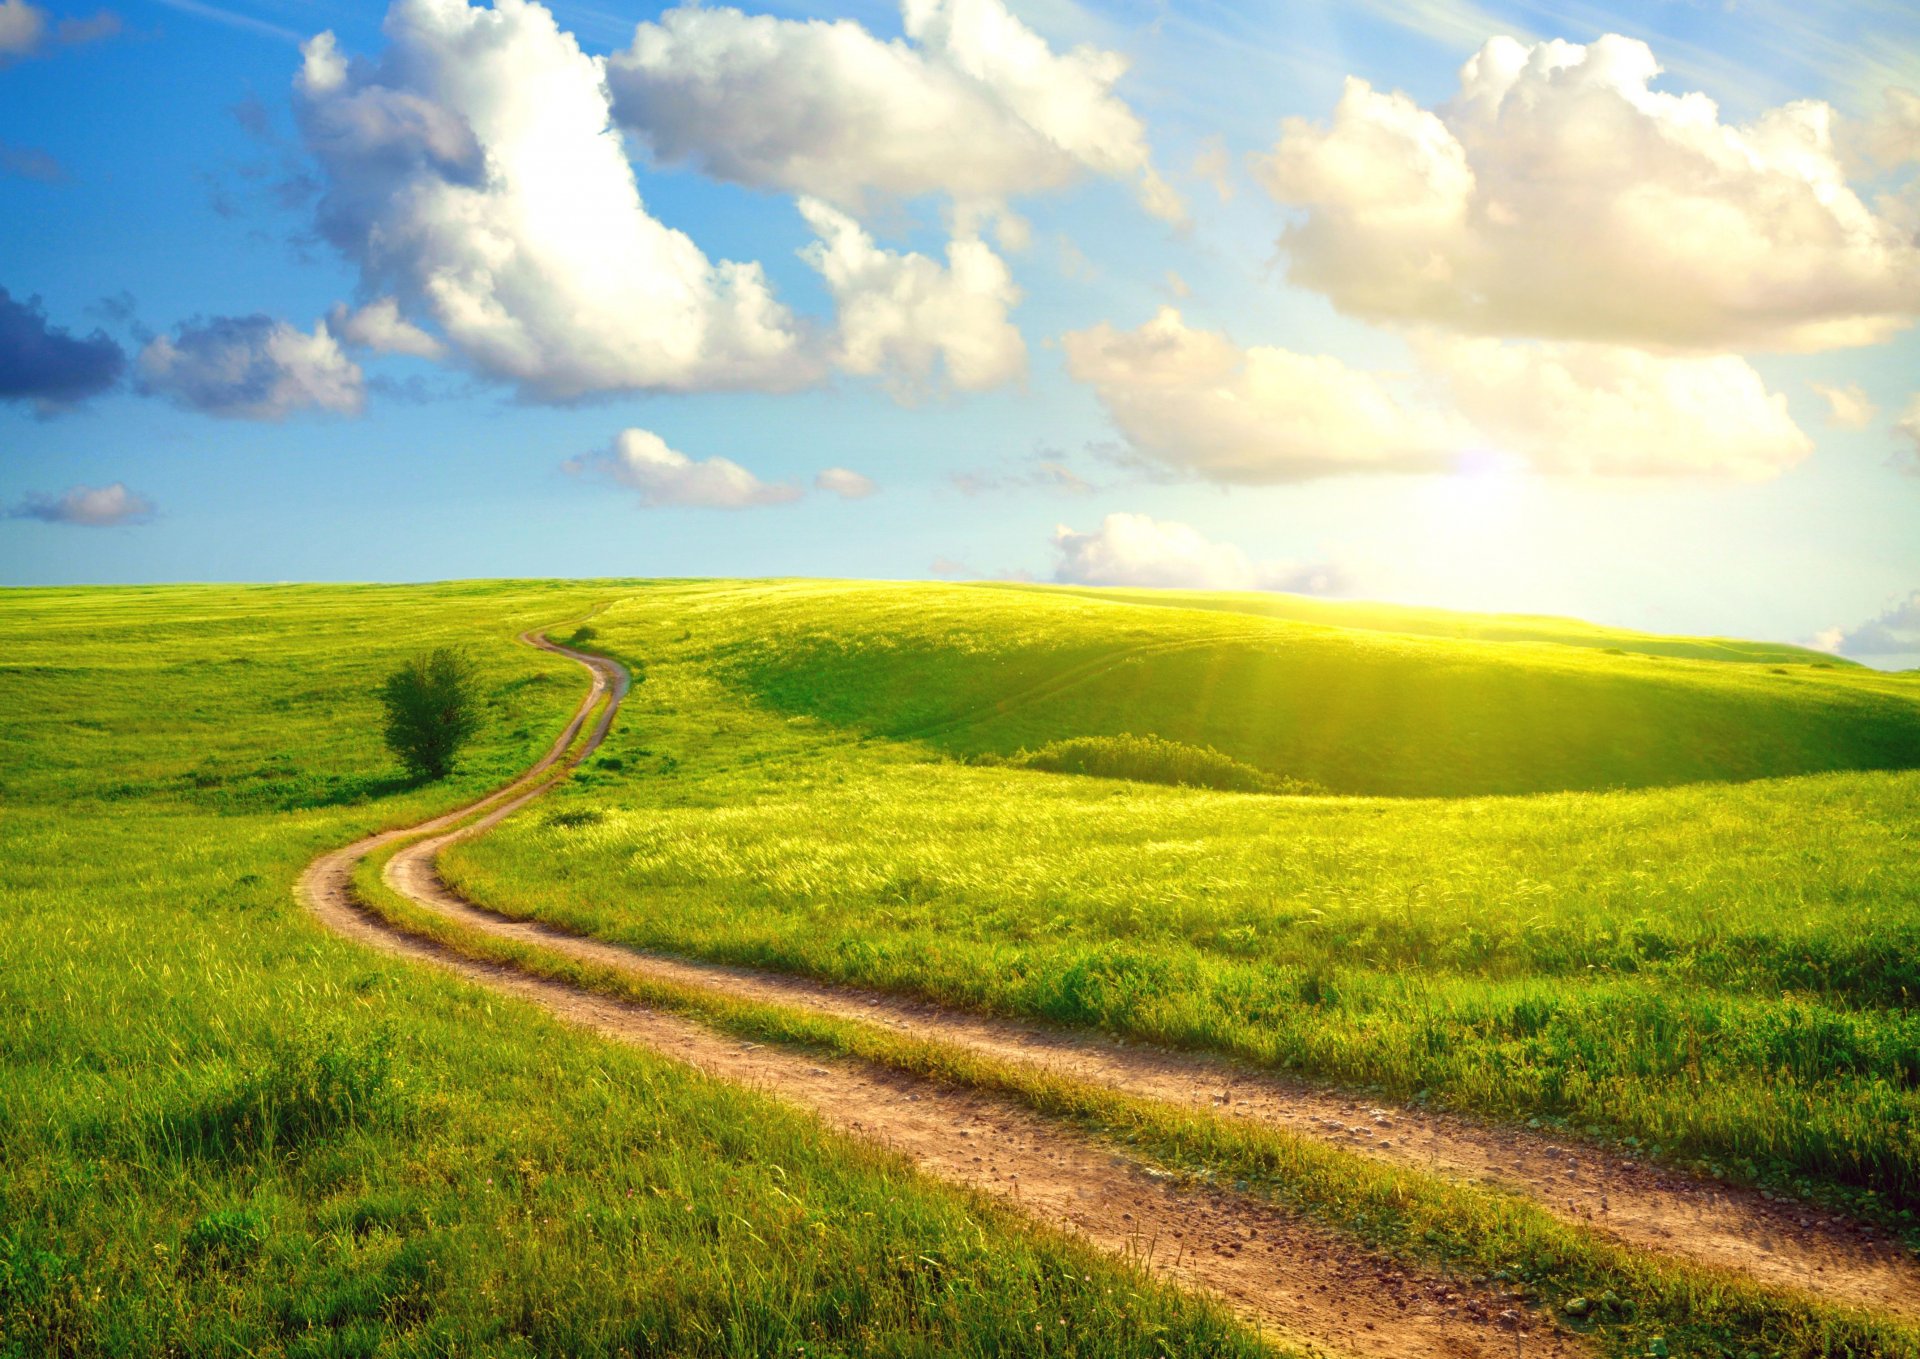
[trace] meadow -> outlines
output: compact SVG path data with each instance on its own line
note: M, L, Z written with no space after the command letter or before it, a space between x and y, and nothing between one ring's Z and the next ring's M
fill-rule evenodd
M761 1354L1264 1354L1270 1351L1215 1309L920 1176L891 1155L826 1134L813 1119L641 1052L592 1041L513 1002L332 938L295 905L291 884L310 858L374 828L405 823L478 794L531 762L563 726L581 687L575 666L512 641L519 629L579 618L633 586L501 583L441 586L17 590L0 593L0 1203L0 1355ZM483 734L448 784L409 785L380 747L373 691L397 660L440 642L465 646L481 664L488 701Z
M1318 1078L1512 1119L1568 1125L1722 1177L1841 1200L1913 1234L1920 1187L1920 881L1912 870L1919 802L1920 685L1780 648L1632 651L1633 636L1584 633L1582 644L1426 637L1256 615L1055 592L782 583L664 587L619 603L595 620L593 643L646 675L597 761L539 811L450 851L442 866L452 884L487 905L636 945L917 994L972 1008L1232 1054ZM1005 767L1023 751L1105 731L1202 744L1251 769L1377 795L1309 796L1229 792ZM1531 790L1527 796L1452 796L1473 783Z

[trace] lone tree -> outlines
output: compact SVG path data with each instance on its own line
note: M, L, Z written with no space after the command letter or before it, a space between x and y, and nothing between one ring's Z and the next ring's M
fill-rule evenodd
M479 726L479 696L477 672L471 660L463 653L443 647L406 663L387 677L380 694L386 713L385 737L387 745L413 776L438 779L451 772L458 749L468 741Z

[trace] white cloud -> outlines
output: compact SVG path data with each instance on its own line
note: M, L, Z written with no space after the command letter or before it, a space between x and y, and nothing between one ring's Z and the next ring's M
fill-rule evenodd
M1865 125L1859 139L1869 159L1884 168L1895 168L1920 160L1920 93L1902 87L1890 87L1884 90L1881 108Z
M1117 427L1139 454L1165 467L1219 482L1278 483L1351 472L1432 470L1446 466L1471 437L1457 420L1405 401L1390 382L1332 359L1268 347L1238 348L1223 334L1187 328L1176 309L1163 308L1152 321L1132 332L1117 331L1106 323L1062 338L1071 376L1091 385Z
M1495 38L1461 69L1459 97L1435 112L1351 78L1328 126L1289 118L1271 156L1257 159L1257 171L1274 198L1305 212L1283 235L1292 281L1323 292L1345 311L1373 319L1423 321L1475 332L1718 350L1755 347L1808 349L1882 341L1920 314L1920 248L1889 208L1877 213L1849 187L1835 143L1836 113L1822 102L1802 101L1769 110L1748 125L1722 122L1715 103L1701 94L1671 95L1648 88L1660 68L1645 43L1612 35L1585 46Z
M262 315L235 318L219 317L182 324L171 336L157 336L140 352L136 364L138 384L143 393L165 396L179 406L224 418L277 421L301 409L319 409L341 414L358 414L364 406L363 373L344 353L322 320L309 335L284 321Z
M823 470L815 478L814 484L817 489L834 494L845 500L855 500L867 498L877 491L876 485L869 477L845 468L834 467Z
M1243 349L1221 334L1188 328L1172 308L1163 308L1151 322L1129 333L1104 325L1062 337L1070 374L1091 386L1136 454L1164 468L1217 482L1271 484L1349 473L1446 470L1465 452L1497 449L1546 474L1617 476L1712 475L1754 480L1775 475L1805 456L1812 444L1748 362L1735 356L1663 357L1613 345L1517 342L1420 334L1410 340L1422 371L1409 376L1356 370L1332 358L1258 346Z
M0 60L37 54L46 40L48 27L46 11L23 0L0 0Z
M1216 137L1208 140L1196 154L1192 162L1191 171L1194 177L1212 186L1220 203L1230 202L1235 195L1232 158L1223 141Z
M1920 392L1915 392L1895 423L1895 432L1911 443L1911 469L1920 473Z
M121 32L122 24L118 16L104 9L89 18L65 18L51 24L48 11L25 0L0 0L0 66L12 60L44 55L53 45L77 46L112 37Z
M1819 649L1846 656L1863 658L1920 655L1920 589L1895 600L1877 616L1851 628L1835 627L1823 630L1815 638L1814 645Z
M101 487L74 486L60 496L30 495L10 512L11 517L36 519L43 522L92 527L103 527L146 523L154 517L155 507L146 497L130 491L122 482Z
M736 182L812 195L858 214L874 195L899 198L942 192L960 201L991 200L1058 188L1086 174L1133 180L1148 212L1173 221L1184 215L1179 199L1154 171L1140 118L1113 91L1127 64L1118 54L1083 46L1058 54L998 0L903 0L904 40L883 41L852 20L786 20L725 7L681 6L637 27L632 46L607 60L607 78L616 117L664 162L690 161L707 173Z
M618 434L609 449L584 458L571 459L561 465L568 473L595 473L640 493L643 507L673 506L730 509L785 503L799 499L802 491L791 485L764 482L739 464L720 456L696 460L668 446L659 436L641 428L629 428Z
M327 32L306 43L295 98L304 139L324 172L318 222L324 235L359 265L367 293L396 296L406 311L431 317L444 339L481 373L516 383L527 397L552 401L620 391L792 386L814 376L793 323L755 263L712 263L689 237L648 215L610 112L600 65L533 0L499 0L490 10L448 0L396 0L385 21L388 47L377 62L348 62Z
M1054 579L1066 584L1223 590L1272 590L1325 594L1343 589L1346 581L1338 568L1325 564L1308 566L1295 563L1256 563L1239 546L1213 542L1185 523L1156 520L1144 514L1116 513L1106 515L1097 531L1079 534L1063 524L1056 529L1052 542L1058 555Z
M1863 388L1856 383L1841 386L1817 383L1810 383L1812 390L1824 399L1828 407L1827 423L1838 428L1854 430L1863 429L1870 425L1878 410Z
M1791 418L1785 396L1768 392L1759 374L1744 359L1729 355L1673 359L1617 346L1571 343L1503 343L1497 340L1425 337L1413 342L1424 367L1441 379L1458 412L1479 431L1486 444L1524 459L1535 471L1558 474L1637 476L1702 475L1757 481L1775 476L1804 458L1813 445Z
M398 353L431 359L442 358L446 347L428 333L404 319L394 298L387 297L378 299L354 311L349 311L344 304L336 304L327 315L330 328L343 342L383 353Z
M898 394L907 398L933 385L939 367L952 387L975 391L1013 380L1025 371L1026 349L1019 331L1006 316L1021 294L1004 262L982 240L957 238L948 245L946 267L921 254L882 250L852 218L819 200L802 198L799 209L820 239L800 252L825 280L838 308L835 365L856 375L885 375Z

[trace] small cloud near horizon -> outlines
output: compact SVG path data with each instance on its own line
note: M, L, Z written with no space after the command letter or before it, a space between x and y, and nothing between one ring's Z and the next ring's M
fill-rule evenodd
M124 483L117 482L101 487L75 485L59 496L31 492L7 514L9 518L88 527L109 527L150 523L156 515L156 506L146 497L129 490Z

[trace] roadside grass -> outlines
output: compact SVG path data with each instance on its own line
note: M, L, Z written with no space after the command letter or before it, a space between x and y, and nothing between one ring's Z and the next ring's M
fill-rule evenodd
M1385 1165L1312 1138L1119 1093L1092 1083L795 1007L740 999L693 986L655 980L468 928L400 897L380 876L399 844L372 854L356 868L353 887L364 905L392 925L469 959L502 964L648 1007L693 1017L734 1035L862 1061L955 1086L999 1093L1194 1179L1270 1198L1401 1263L1425 1266L1508 1290L1513 1300L1555 1317L1577 1298L1589 1303L1569 1327L1593 1338L1605 1355L1639 1356L1658 1351L1703 1356L1893 1356L1920 1353L1920 1328L1764 1289L1731 1275L1634 1251L1552 1217L1523 1197Z
M686 1354L691 1355L1234 1355L1264 1353L1257 1340L1207 1303L1173 1293L985 1204L930 1184L887 1155L826 1134L814 1121L668 1062L582 1037L521 1006L332 938L298 910L291 885L311 857L362 835L461 803L517 774L555 738L581 693L578 666L511 641L523 627L561 623L639 585L507 583L422 587L179 588L0 592L0 902L0 1355ZM396 659L440 643L467 645L482 664L488 721L456 776L441 785L391 785L372 695Z
M1571 1128L1733 1181L1761 1183L1852 1210L1920 1240L1920 881L1911 868L1920 821L1920 773L1873 772L1611 792L1446 800L1228 794L962 765L905 742L763 702L737 685L739 654L766 651L769 602L811 601L818 635L842 615L828 586L665 586L597 618L598 646L649 668L609 741L540 814L517 819L443 856L448 881L486 905L646 948L782 970L1229 1055L1403 1098ZM1914 706L1920 691L1896 678L1809 671L1797 682ZM923 591L902 586L893 602L910 631ZM878 609L879 588L855 586L859 609ZM998 654L989 636L966 655Z

